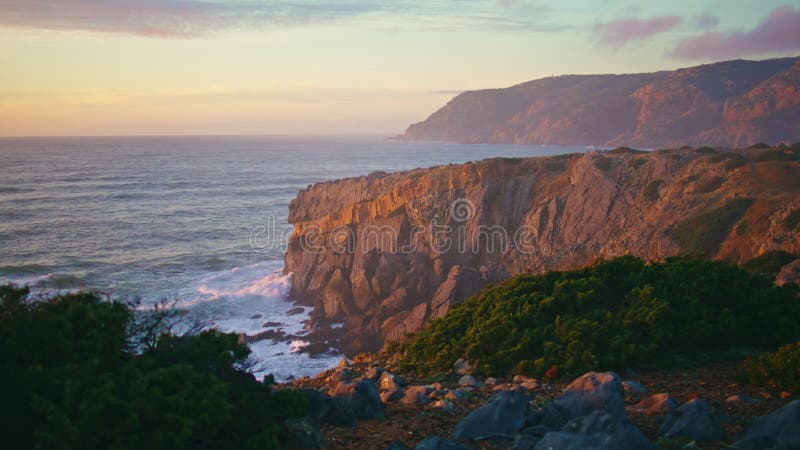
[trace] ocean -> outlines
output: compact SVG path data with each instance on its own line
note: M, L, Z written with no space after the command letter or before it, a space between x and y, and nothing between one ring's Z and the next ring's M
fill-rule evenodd
M271 328L299 337L288 341L262 340L249 344L253 352L253 370L258 376L273 372L277 379L313 374L332 367L342 358L334 352L313 357L299 351L303 346L303 323L308 317L308 307L300 312L287 298L290 279L283 271L285 241L292 228L286 224L289 203L299 190L312 183L380 171L393 171L471 161L494 157L526 157L585 151L582 147L560 147L394 142L374 136L340 137L285 137L219 136L197 137L0 138L0 283L26 284L39 293L91 288L116 298L137 303L143 311L162 301L181 311L182 328L211 328L253 335Z

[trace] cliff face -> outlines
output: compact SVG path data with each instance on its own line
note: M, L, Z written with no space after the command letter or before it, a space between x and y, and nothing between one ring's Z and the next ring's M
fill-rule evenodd
M526 159L492 159L478 162L319 183L300 192L290 206L289 220L295 226L286 257L286 270L292 273L292 298L313 305L316 331L324 333L330 323L342 321L341 342L349 353L379 349L386 339L395 339L420 327L426 320L443 315L450 305L478 292L484 285L522 272L577 268L600 258L630 253L650 260L688 252L702 252L722 260L741 262L775 249L800 253L800 229L789 229L785 218L800 207L800 149L773 149L722 150L688 149L642 153L626 150Z
M440 140L466 142L615 146L622 144L653 148L688 145L748 146L758 142L777 143L783 141L794 142L800 139L800 58L784 58L764 61L730 61L665 72L625 75L569 75L535 80L508 88L467 92L460 94L426 120L410 126L402 137L408 140Z

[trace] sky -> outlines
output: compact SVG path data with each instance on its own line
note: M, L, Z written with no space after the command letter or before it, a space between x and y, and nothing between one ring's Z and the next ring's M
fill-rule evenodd
M736 58L755 59L800 55L800 2L793 0L674 0L670 1L508 0L324 0L287 2L263 0L0 0L0 136L247 134L399 134L465 90L504 87L537 78L561 74L626 73L665 70Z

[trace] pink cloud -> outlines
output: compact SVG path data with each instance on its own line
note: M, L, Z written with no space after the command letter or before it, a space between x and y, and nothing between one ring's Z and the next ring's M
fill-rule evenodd
M685 39L679 43L672 53L675 56L686 59L722 59L776 52L796 51L800 49L800 10L788 6L784 6L773 10L767 18L750 31L727 33L714 31Z
M632 41L648 39L660 33L670 30L681 23L682 19L676 16L660 16L648 19L628 18L621 18L609 22L596 24L594 31L599 43L602 45L617 48L621 47Z

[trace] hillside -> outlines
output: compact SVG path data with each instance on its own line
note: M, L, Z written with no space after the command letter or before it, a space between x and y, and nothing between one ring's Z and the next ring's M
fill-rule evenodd
M776 250L800 254L800 145L789 148L752 148L733 151L704 148L642 152L626 149L549 157L517 159L502 158L389 174L383 173L316 184L300 192L290 205L289 220L294 226L285 261L286 271L292 274L291 298L313 306L314 330L327 339L341 338L340 343L349 353L379 349L386 338L395 339L420 327L427 319L443 316L451 303L457 303L487 285L521 273L584 267L597 259L632 254L651 261L678 254L703 254L718 260L741 263ZM343 323L341 327L327 328L334 323Z
M437 140L476 143L481 142L531 144L616 146L623 145L656 148L685 145L746 146L759 142L796 142L800 137L800 58L784 58L760 61L735 60L663 72L619 75L568 75L538 79L507 88L463 92L422 122L411 125L402 137L406 140Z

